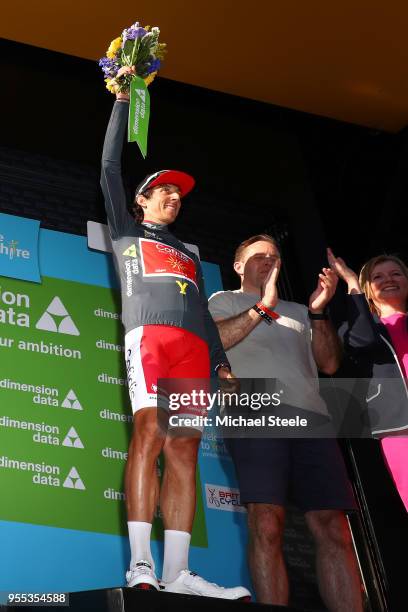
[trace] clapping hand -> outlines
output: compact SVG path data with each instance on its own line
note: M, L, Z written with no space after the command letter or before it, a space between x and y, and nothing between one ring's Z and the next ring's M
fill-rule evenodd
M309 310L314 313L322 313L327 305L330 301L335 293L338 280L337 276L333 270L329 268L323 268L321 273L319 274L317 286L309 298Z
M347 265L343 259L339 257L335 257L331 249L328 247L327 252L328 261L332 270L336 273L336 275L347 283L349 293L361 293L361 290L357 274L350 268Z
M277 280L279 275L280 269L281 259L276 259L273 264L262 286L262 301L264 305L271 309L275 308L278 301L278 295Z

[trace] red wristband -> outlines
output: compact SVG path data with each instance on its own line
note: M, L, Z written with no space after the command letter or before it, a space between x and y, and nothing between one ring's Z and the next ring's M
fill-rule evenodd
M257 307L264 311L268 314L268 316L275 320L279 318L280 316L278 313L265 306L262 301L259 301L256 305L258 306Z

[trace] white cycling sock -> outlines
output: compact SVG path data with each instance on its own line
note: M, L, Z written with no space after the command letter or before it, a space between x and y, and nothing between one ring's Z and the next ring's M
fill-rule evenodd
M139 521L128 521L128 527L131 555L130 567L142 560L148 561L152 566L153 571L156 568L151 554L150 540L152 525L153 524Z
M164 555L162 579L165 583L173 582L177 577L180 571L188 568L188 561L189 549L191 538L191 534L187 532L174 530L164 530Z

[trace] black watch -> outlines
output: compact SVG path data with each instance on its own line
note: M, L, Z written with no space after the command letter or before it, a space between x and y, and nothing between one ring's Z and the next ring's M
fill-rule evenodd
M327 311L325 308L322 313L312 313L309 309L308 311L308 315L310 320L329 320L329 316Z

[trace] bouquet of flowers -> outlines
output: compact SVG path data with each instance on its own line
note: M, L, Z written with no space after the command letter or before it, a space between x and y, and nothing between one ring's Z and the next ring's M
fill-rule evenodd
M120 68L124 66L130 67L135 66L137 75L143 79L147 86L154 80L166 52L166 43L159 43L160 31L158 27L152 27L148 26L142 27L137 22L128 28L123 30L122 34L111 42L105 56L98 61L104 74L107 88L111 93L124 92L129 93L131 76L125 75L116 80L116 76Z
M105 56L99 60L99 64L104 74L107 89L112 93L130 93L129 130L129 141L137 141L144 157L146 155L147 143L147 134L150 106L149 95L146 87L154 80L166 52L166 43L159 43L160 31L158 27L142 26L137 22L123 30L121 35L111 42ZM135 73L117 74L123 66L135 68Z

